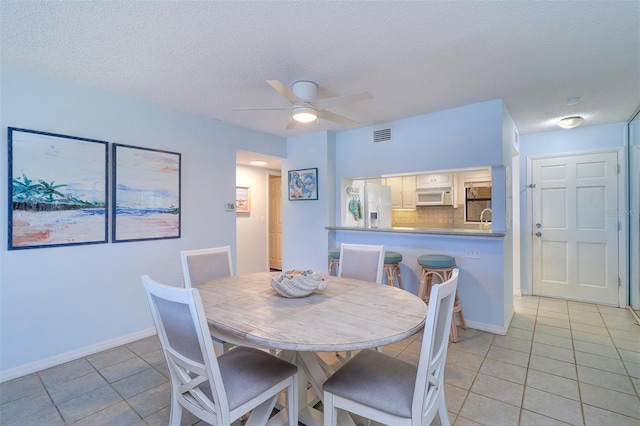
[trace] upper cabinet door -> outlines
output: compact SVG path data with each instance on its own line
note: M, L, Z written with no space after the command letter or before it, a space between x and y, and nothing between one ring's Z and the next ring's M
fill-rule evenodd
M437 174L432 174L418 175L416 178L416 184L417 188L430 188L445 187L452 186L453 182L452 173L439 173Z
M416 208L416 176L403 176L402 179L403 208L408 209L412 209Z
M414 209L416 206L415 194L416 190L416 176L399 176L395 177L386 178L385 184L391 187L391 205L392 209Z
M393 177L391 178L386 178L385 184L391 187L391 205L392 209L398 209L403 208L403 198L402 193L403 191L402 186L403 182L402 181L402 177Z

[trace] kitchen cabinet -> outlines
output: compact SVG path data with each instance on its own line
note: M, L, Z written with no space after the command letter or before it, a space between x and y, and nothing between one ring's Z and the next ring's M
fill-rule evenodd
M391 186L391 201L392 209L416 209L416 176L401 176L399 177L386 178L386 185Z
M434 188L449 187L453 185L453 178L451 173L438 173L434 174L428 174L420 175L416 176L416 187L421 189L430 188Z

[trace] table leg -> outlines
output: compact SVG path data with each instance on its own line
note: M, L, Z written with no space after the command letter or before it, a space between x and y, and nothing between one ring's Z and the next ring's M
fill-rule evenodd
M311 385L310 391L305 395L300 391L301 398L299 399L300 413L299 421L304 424L308 425L313 424L322 424L323 420L323 413L310 404L316 405L318 400L322 401L324 396L322 387L325 382L333 371L316 353L310 352L298 352L296 356L296 364L299 368L299 375L302 376L300 369L304 371L306 378ZM346 425L356 426L350 415L345 411L339 410L338 415L338 421L340 425ZM304 387L306 389L306 382Z

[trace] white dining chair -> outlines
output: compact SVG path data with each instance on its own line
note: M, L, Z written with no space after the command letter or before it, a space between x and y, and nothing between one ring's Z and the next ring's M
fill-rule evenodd
M141 278L170 375L171 391L171 404L170 425L179 426L184 408L203 421L215 425L229 425L251 410L250 422L256 420L257 424L266 424L281 392L286 389L287 397L288 425L294 426L298 425L298 371L296 366L255 348L239 347L217 357L209 333L203 305L198 290L193 288L170 287L153 281L147 274Z
M447 412L444 389L444 375L451 323L458 278L458 269L454 269L450 278L446 282L432 287L422 340L421 351L417 366L381 353L370 350L361 351L331 376L324 384L324 426L337 425L337 409L343 409L380 423L392 425L429 425L437 413L443 426L450 424Z
M187 250L180 251L184 286L188 288L196 287L214 279L232 276L233 274L230 246L217 247L201 249ZM224 353L233 347L233 344L225 341L218 332L217 336L212 334L214 345L218 353Z
M384 245L344 244L341 244L340 259L338 270L338 277L350 278L381 283L382 279L384 263Z

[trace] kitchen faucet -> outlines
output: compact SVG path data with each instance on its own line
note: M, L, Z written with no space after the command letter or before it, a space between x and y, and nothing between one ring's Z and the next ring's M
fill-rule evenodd
M488 211L489 212L492 214L492 209L490 208L486 208L481 212L480 217L480 229L487 230L489 230L491 226L490 222L488 221L485 223L483 219L484 214Z

